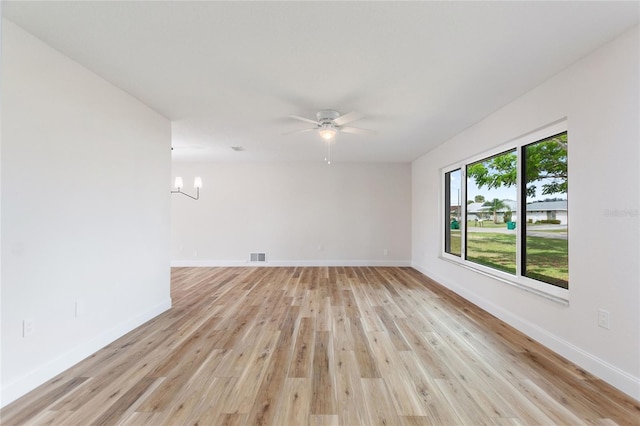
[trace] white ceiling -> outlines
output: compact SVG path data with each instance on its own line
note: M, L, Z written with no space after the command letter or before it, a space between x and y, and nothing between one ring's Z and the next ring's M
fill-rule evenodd
M316 110L330 108L344 113L356 110L367 116L349 125L376 130L375 136L340 134L332 148L333 161L381 161L404 162L413 160L483 118L639 22L639 2L146 2L2 2L3 15L55 48L137 98L172 121L174 160L323 160L326 146L315 132L293 135L282 134L308 125L286 117L293 114L313 118ZM230 146L242 146L247 150L235 153Z

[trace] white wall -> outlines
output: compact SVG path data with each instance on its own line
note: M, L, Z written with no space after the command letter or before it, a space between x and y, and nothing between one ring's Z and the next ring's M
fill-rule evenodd
M204 183L200 201L195 201L174 193L172 201L172 265L245 265L251 252L260 251L267 252L268 265L409 265L411 256L411 164L369 164L332 162L329 166L321 161L315 162L251 163L173 163L173 175L184 177L187 192L193 193L193 177L202 176Z
M170 163L170 122L128 95L34 38L8 21L2 21L2 214L2 406L11 401L169 307ZM24 319L33 321L35 333L25 338L21 337ZM75 317L75 301L80 302L80 317Z
M637 27L600 49L414 162L413 166L412 261L414 266L475 303L636 398L640 400L640 285L639 262L640 220L638 215L639 201L639 117L639 34ZM569 220L570 306L565 306L439 259L441 240L441 168L498 145L567 116L569 140ZM600 307L611 312L611 330L598 328L597 312Z

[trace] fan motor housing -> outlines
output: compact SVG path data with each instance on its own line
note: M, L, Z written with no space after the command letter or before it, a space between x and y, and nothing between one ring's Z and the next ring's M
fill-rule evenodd
M316 118L317 116L317 121L321 123L327 122L331 122L337 118L340 117L340 113L338 111L332 110L322 110L318 112L317 111Z

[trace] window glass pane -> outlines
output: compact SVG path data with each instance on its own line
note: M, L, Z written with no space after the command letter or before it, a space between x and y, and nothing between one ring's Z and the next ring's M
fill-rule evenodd
M526 180L523 197L526 201L525 242L522 253L523 275L541 281L568 289L568 211L567 198L568 190L567 167L567 133L565 132L524 147L524 173Z
M461 235L460 231L461 209L461 202L462 198L461 189L461 169L445 173L445 252L458 256L461 256Z
M516 185L517 173L517 156L516 149L467 165L467 184L466 245L466 259L487 266L503 271L516 274L516 227L517 193Z

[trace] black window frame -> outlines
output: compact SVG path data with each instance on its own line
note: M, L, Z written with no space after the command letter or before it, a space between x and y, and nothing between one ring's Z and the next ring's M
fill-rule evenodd
M445 201L445 206L440 211L444 216L443 221L445 228L442 233L441 258L461 265L467 268L495 278L505 283L519 287L563 304L568 304L569 296L569 286L564 288L523 274L526 266L526 221L527 217L526 206L526 177L523 163L524 147L537 143L561 134L566 133L568 142L570 138L566 117L556 122L515 138L509 142L486 151L451 164L441 169L442 183L441 199ZM467 216L467 166L485 160L515 149L517 158L517 184L516 191L517 195L516 206L518 210L516 216L516 273L512 274L501 270L467 260L467 242L466 229L461 234L461 251L460 256L446 252L450 249L451 232L446 228L451 212L450 197L450 173L460 169L461 173L461 209L459 213L461 218L461 229L466 228ZM570 172L567 168L567 179L570 179ZM569 234L567 229L567 240L569 245ZM569 219L569 212L567 207L567 219ZM569 195L567 190L566 196L567 200ZM567 149L567 163L569 154ZM448 238L449 244L445 243Z

